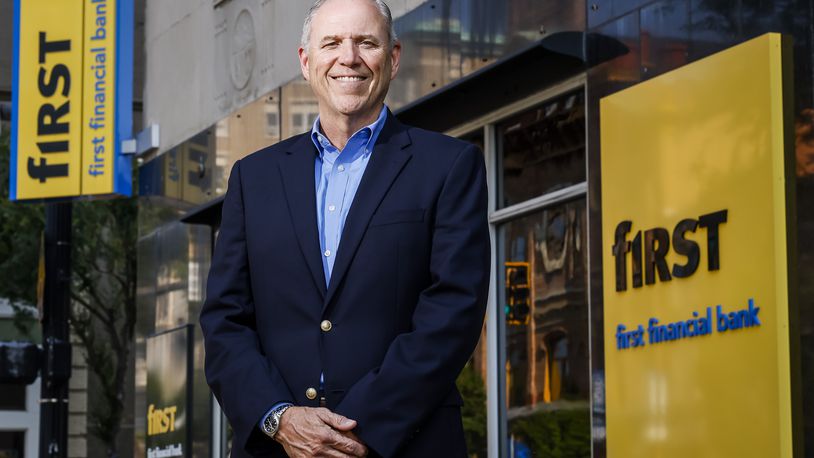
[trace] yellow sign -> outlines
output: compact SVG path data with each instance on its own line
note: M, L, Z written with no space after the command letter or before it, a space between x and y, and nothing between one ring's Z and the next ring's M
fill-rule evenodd
M13 129L11 194L13 199L32 199L59 196L75 196L80 194L82 77L83 0L52 1L48 0L15 1L15 31L17 42L14 77L15 81ZM18 24L28 25L21 29Z
M152 436L175 431L175 420L177 409L176 405L164 408L156 408L154 404L150 404L148 408L147 419L147 424L148 428L147 435Z
M787 233L794 227L787 224L787 159L792 138L785 137L789 119L782 100L787 92L784 43L778 34L765 35L600 100L602 163L602 215L607 448L609 457L793 457L794 396L790 342L790 265Z
M20 200L109 195L130 195L132 190L132 166L130 158L121 154L121 139L131 137L132 111L132 30L133 0L15 0L14 21L13 103L10 193L11 200Z

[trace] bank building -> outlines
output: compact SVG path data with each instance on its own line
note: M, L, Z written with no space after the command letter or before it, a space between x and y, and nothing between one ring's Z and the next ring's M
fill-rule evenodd
M480 341L458 381L470 457L814 457L814 243L814 0L719 1L697 0L391 0L395 29L403 47L400 70L385 102L402 122L474 142L482 151L488 176L492 271L487 314ZM204 344L198 322L229 174L237 159L310 129L318 113L317 101L300 72L296 53L308 2L274 0L136 1L136 74L134 78L134 133L156 134L160 141L137 153L139 218L136 331L131 435L133 456L228 457L233 444L229 424L204 380ZM10 81L0 74L0 100L11 100Z

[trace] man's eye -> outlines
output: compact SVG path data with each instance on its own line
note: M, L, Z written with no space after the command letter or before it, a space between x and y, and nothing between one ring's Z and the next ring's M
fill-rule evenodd
M361 45L365 47L375 47L376 45L376 43L372 41L366 40L362 42Z
M334 48L339 44L335 42L326 42L328 43L324 43L322 46L323 49L328 48L326 49Z

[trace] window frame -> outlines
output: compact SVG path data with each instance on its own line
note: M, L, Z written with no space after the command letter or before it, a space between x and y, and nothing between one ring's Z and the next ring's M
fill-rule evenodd
M507 456L509 443L506 438L508 427L508 414L505 397L506 389L505 371L497 370L506 365L506 350L505 317L498 310L498 284L502 284L503 269L499 269L497 264L503 249L497 245L498 227L528 214L578 199L586 199L586 231L591 229L590 213L588 209L588 178L590 174L588 156L590 138L588 131L589 109L587 87L587 74L581 73L544 89L529 97L506 106L444 132L452 137L462 137L482 128L484 137L484 158L486 165L488 192L489 226L492 259L486 319L487 371L486 389L487 395L487 457L492 458ZM551 99L581 88L584 93L583 101L585 112L585 181L499 209L497 198L500 169L496 124ZM593 373L591 367L593 344L588 347L588 368L591 391L589 398L590 408L593 412ZM594 342L590 324L592 319L591 296L587 293L588 320L586 324L589 344ZM592 272L590 234L586 238L586 271ZM586 292L591 290L591 277L589 273L586 277ZM591 454L593 455L594 441L591 439ZM591 415L591 430L595 419Z

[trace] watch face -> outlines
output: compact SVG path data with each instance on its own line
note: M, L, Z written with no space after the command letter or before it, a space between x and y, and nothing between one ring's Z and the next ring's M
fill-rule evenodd
M266 433L270 435L274 435L279 427L279 417L275 411L264 420L263 424L263 428Z

